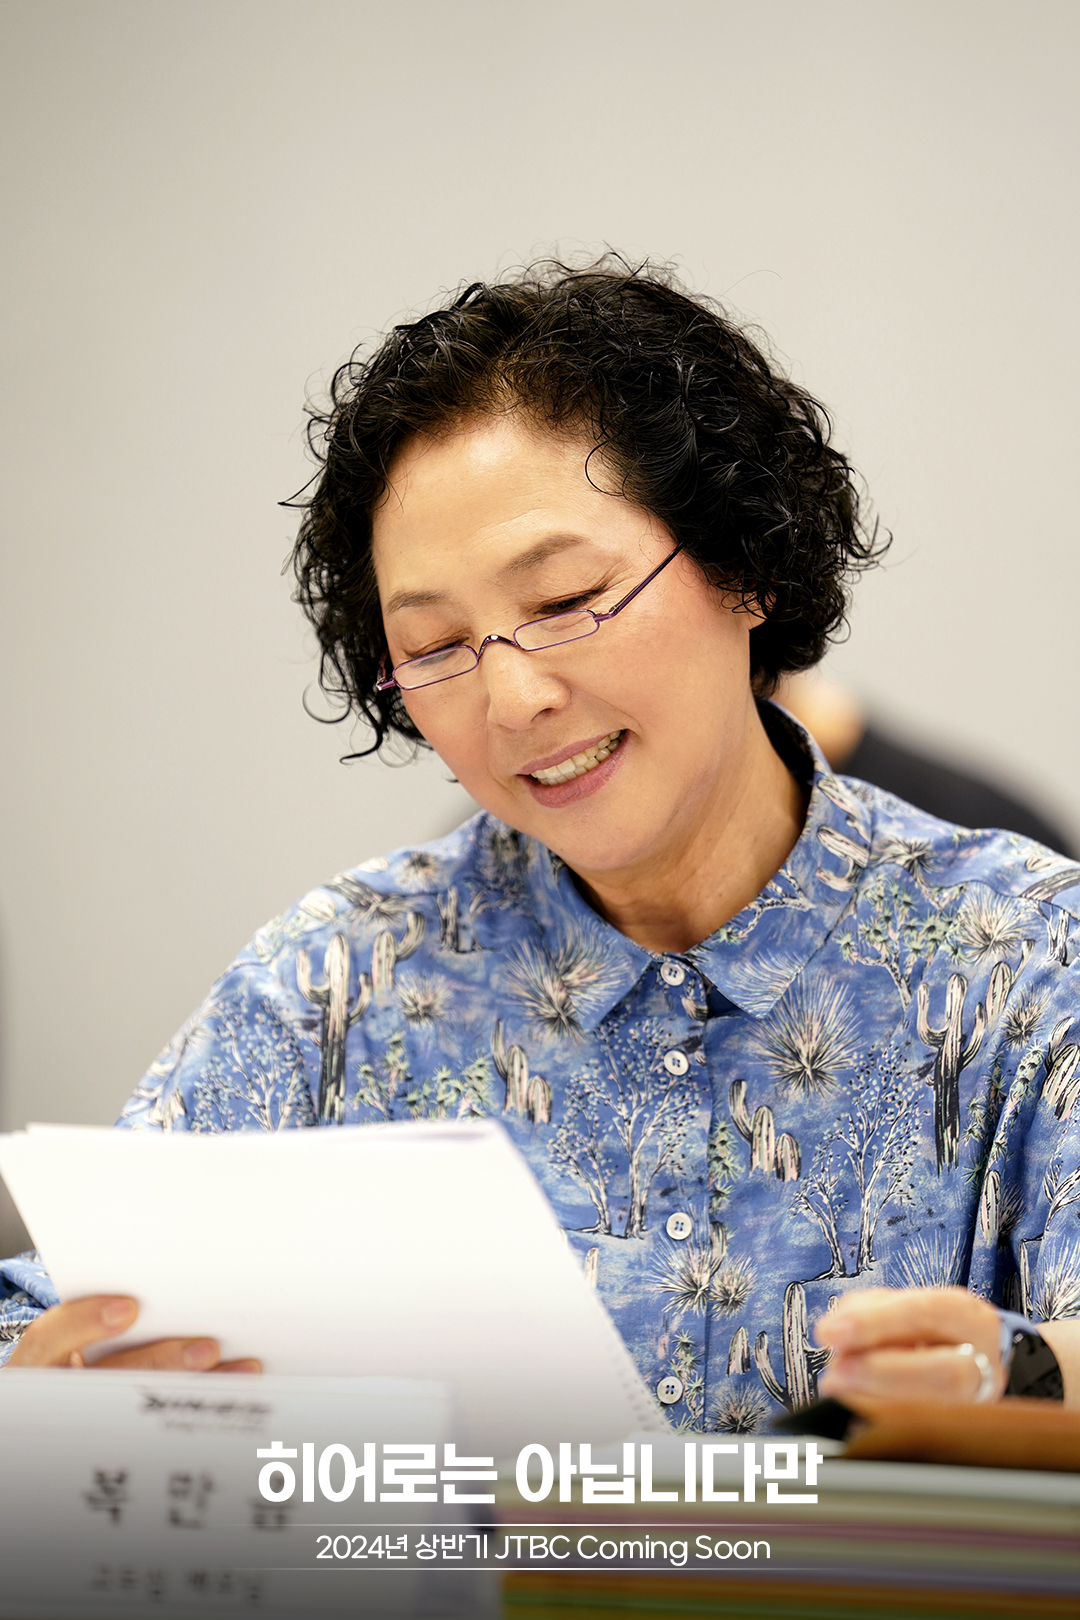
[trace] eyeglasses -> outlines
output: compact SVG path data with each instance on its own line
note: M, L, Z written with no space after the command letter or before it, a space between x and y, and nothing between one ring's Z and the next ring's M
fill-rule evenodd
M374 689L381 692L396 688L409 691L455 678L476 668L487 646L493 643L512 645L525 652L539 651L587 638L597 632L601 624L614 618L660 574L683 548L685 542L679 542L663 561L609 611L600 613L590 609L579 609L529 622L518 627L509 638L494 634L486 636L477 650L467 644L456 644L393 667L389 676L385 675L385 659L381 665Z

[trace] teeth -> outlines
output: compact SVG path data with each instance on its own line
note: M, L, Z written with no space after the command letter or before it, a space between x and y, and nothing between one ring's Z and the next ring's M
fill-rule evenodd
M555 785L571 780L592 770L612 753L623 735L623 731L614 731L591 748L580 752L552 767L532 773L534 779L545 785Z

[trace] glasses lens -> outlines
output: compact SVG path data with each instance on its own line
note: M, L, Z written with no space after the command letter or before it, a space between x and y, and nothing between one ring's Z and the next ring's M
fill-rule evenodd
M456 645L396 666L393 673L399 687L405 690L412 690L466 673L476 667L477 660L474 651L466 645Z
M592 613L585 609L530 622L517 628L514 639L520 649L530 651L550 647L592 635L598 628L598 623Z

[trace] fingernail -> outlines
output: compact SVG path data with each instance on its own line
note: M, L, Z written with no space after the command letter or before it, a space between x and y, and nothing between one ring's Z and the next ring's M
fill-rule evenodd
M100 1318L104 1326L111 1328L116 1328L126 1325L133 1317L133 1301L122 1298L116 1298L108 1301L102 1305L100 1312Z
M262 1372L262 1364L258 1359L251 1358L239 1360L220 1370L232 1372L258 1374Z
M73 1350L69 1358L69 1366L75 1368L85 1368L86 1364L84 1358L79 1350Z
M193 1370L205 1370L214 1365L218 1359L218 1346L215 1340L209 1339L200 1339L192 1342L185 1347L183 1353L183 1361L185 1366Z

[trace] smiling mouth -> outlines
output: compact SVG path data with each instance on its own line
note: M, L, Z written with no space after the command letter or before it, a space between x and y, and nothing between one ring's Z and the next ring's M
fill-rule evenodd
M599 742L551 767L530 773L532 779L546 786L558 785L583 775L594 769L612 754L624 735L622 729L611 733Z

